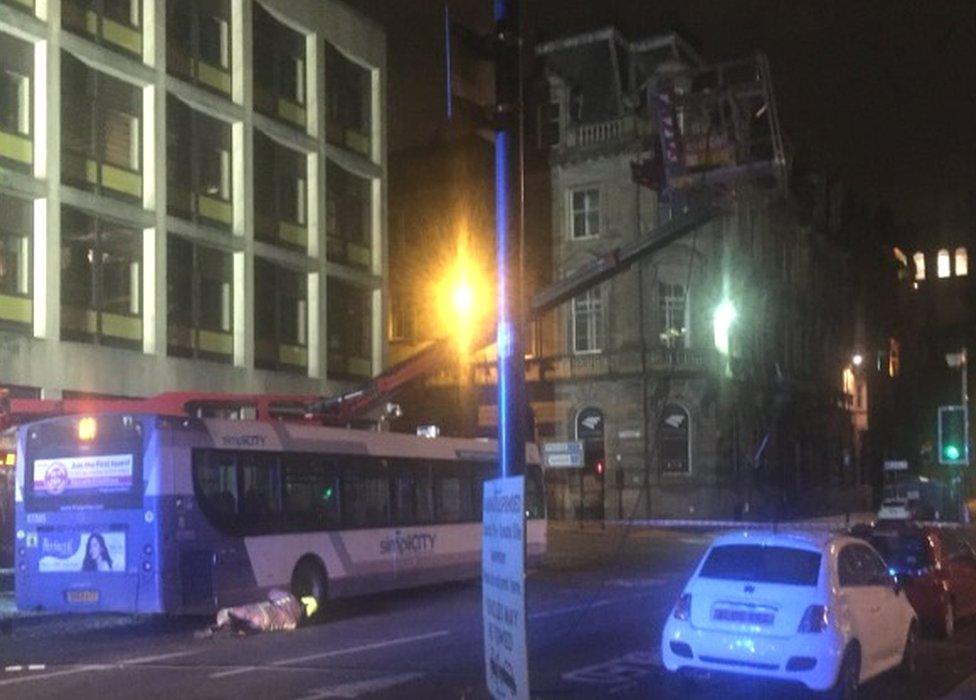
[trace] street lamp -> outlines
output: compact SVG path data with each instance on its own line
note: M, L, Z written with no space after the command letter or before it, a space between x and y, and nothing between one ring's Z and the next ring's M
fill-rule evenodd
M863 356L859 353L855 353L852 358L852 362L855 367L860 367L863 362Z
M714 344L717 350L724 355L728 355L730 351L730 330L737 317L737 312L735 306L729 299L724 298L716 308L713 318Z

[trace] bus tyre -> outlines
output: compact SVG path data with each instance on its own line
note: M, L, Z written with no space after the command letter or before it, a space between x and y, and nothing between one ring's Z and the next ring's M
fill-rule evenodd
M314 598L317 604L316 609L309 619L317 621L323 618L325 605L327 597L327 573L320 561L313 557L304 557L297 564L292 575L291 588L292 593L300 602L303 597L310 596Z

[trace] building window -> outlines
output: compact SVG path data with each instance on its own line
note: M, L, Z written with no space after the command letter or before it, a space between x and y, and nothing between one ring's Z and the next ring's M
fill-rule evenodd
M662 472L666 474L691 474L690 445L690 419L688 411L682 406L675 404L669 404L664 407L659 428L660 462Z
M915 269L915 280L920 281L924 280L926 276L925 261L925 256L923 252L915 252L913 255L913 261Z
M233 266L231 253L217 249L192 243L185 239L170 234L167 246L167 299L168 303L167 324L168 351L170 355L211 359L228 362L233 358Z
M397 294L392 294L390 298L390 316L389 341L410 341L414 338L412 307L404 297L402 293Z
M538 111L538 144L540 148L547 148L556 146L560 143L561 131L561 110L559 101L552 101L540 107Z
M267 115L304 128L306 124L306 58L305 37L276 20L260 4L254 3L253 8L253 71L254 109Z
M307 156L287 148L259 132L254 131L254 177L255 237L260 240L302 250L307 250Z
M64 339L135 348L141 348L142 332L141 305L141 277L142 235L140 231L131 229L88 215L69 207L62 207L61 260L61 332Z
M15 325L28 328L32 321L30 245L31 241L33 202L0 194L0 326Z
M326 82L325 90L326 136L329 142L347 148L367 157L371 155L372 72L354 61L327 42L325 46L325 60Z
M950 256L947 249L940 249L937 254L937 276L940 278L946 278L951 275L950 262Z
M328 376L336 378L367 378L372 376L372 291L329 277L327 283Z
M661 330L659 337L663 345L668 347L687 346L688 311L686 294L684 286L680 284L673 284L659 283L658 288L659 307Z
M599 189L592 189L578 190L571 192L571 234L573 239L578 239L596 236L600 234L600 194Z
M140 9L141 0L62 0L61 6L62 24L63 28L77 34L81 34L110 48L133 56L142 57L142 39Z
M603 289L598 286L578 296L573 300L572 313L572 340L574 353L585 353L600 352L604 347L604 308Z
M33 50L31 45L0 33L0 164L29 172L33 161L31 93L31 77L33 70Z
M954 253L955 263L955 276L966 276L968 273L968 262L967 249L963 247L956 248Z
M28 13L33 14L35 6L35 0L0 0L0 4L4 4Z
M371 180L355 176L329 160L326 172L326 210L327 254L328 260L366 269L370 268L372 261L370 241L372 232L371 219Z
M230 125L192 110L182 102L170 96L167 103L167 205L169 214L229 229L233 222L231 167L231 129Z
M260 368L306 371L308 366L307 336L308 330L307 297L307 275L278 266L257 256L254 260L254 313L255 365Z
M167 70L171 74L197 84L206 89L230 96L232 86L230 58L231 54L230 11L228 0L168 0L167 5Z
M69 54L62 52L62 181L67 184L127 199L142 199L141 159L140 155L142 104L141 89L94 71Z

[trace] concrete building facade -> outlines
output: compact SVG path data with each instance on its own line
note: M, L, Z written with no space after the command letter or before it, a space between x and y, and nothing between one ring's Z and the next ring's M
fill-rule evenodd
M81 394L141 396L169 390L320 393L377 374L386 362L386 52L384 31L339 1L321 0L5 0L0 3L0 297L0 383L23 395L54 397Z

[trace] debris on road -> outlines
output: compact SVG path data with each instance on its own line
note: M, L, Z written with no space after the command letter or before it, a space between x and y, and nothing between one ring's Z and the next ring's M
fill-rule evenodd
M304 617L312 617L317 608L317 601L312 597L303 597L300 602L294 595L273 588L268 595L268 600L246 605L223 608L216 615L215 623L205 630L196 635L201 638L207 638L220 632L227 632L242 635L260 632L287 631L296 629Z

